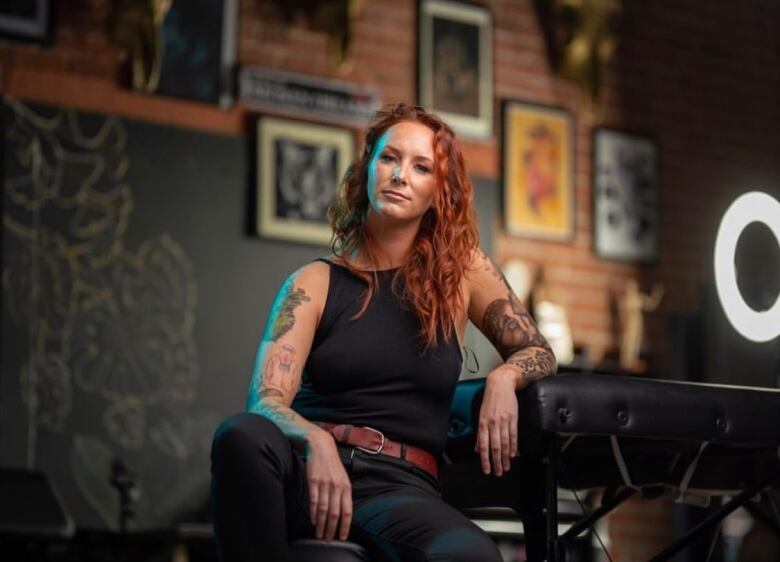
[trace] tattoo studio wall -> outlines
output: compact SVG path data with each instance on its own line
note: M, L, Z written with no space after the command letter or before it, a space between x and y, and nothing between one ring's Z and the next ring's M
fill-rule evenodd
M2 392L0 396L0 466L32 466L49 474L79 527L117 527L119 495L109 482L112 462L120 458L135 475L140 491L134 528L154 528L203 511L207 502L210 438L219 420L242 409L249 371L266 312L285 272L321 253L317 248L259 240L248 233L247 202L251 187L247 172L248 149L243 139L159 126L103 115L27 104L7 97L3 105L4 136L2 254Z

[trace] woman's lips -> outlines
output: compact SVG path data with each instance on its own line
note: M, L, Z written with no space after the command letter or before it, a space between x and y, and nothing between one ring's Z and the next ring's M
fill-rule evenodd
M383 190L382 194L384 194L389 198L394 200L405 201L409 201L410 198L397 191L393 190Z

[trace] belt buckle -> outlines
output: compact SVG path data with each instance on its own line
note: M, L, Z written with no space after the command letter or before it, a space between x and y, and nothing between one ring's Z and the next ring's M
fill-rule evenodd
M376 450L369 449L361 446L355 445L355 448L369 454L374 455L380 454L382 452L385 442L385 438L384 434L380 431L370 427L365 426L361 426L362 428L373 432L378 434L381 438L381 442Z

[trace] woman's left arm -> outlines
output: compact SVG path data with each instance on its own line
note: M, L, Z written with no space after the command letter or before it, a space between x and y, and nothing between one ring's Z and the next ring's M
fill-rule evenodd
M476 450L480 455L483 472L500 476L510 468L510 458L517 455L518 406L516 392L530 383L555 373L557 367L556 360L549 345L537 328L526 309L512 290L500 270L487 255L478 250L468 276L469 306L468 311L469 319L493 344L505 362L487 375L485 391L480 413Z

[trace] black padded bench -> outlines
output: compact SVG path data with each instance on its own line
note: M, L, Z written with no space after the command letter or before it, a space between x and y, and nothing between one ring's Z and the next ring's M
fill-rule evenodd
M741 505L755 512L749 501L758 493L780 484L780 390L657 380L595 374L567 374L546 378L520 392L520 457L514 460L510 478L483 478L473 454L474 432L485 380L462 381L458 386L452 409L448 457L454 463L443 467L442 476L446 500L462 508L492 505L512 507L523 519L529 560L563 561L567 542L636 492L652 498L664 492L677 495L729 495L733 498L653 558L653 562L668 560L701 533L708 530ZM565 534L558 536L558 487L569 489L606 488L601 506L572 525ZM780 534L780 525L768 517L764 520Z

